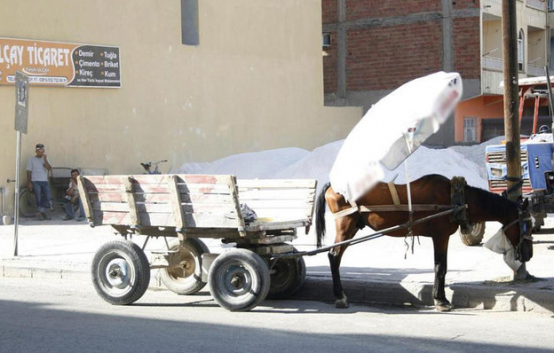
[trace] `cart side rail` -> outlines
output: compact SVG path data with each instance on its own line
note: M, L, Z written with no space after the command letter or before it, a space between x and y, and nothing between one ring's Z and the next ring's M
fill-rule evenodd
M255 211L258 218L250 227L258 227L259 229L294 228L311 225L311 223L314 207L317 183L316 179L257 179L253 180L243 179L238 179L239 203L248 205L248 207Z
M83 176L79 177L79 189L82 196L86 215L91 225L122 225L134 227L145 226L187 228L226 228L237 229L240 233L244 228L244 221L240 213L235 176L229 175L171 175L129 175Z

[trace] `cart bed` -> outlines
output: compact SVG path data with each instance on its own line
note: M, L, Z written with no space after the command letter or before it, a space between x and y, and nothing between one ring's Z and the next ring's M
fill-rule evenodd
M156 230L163 229L164 233L183 233L191 235L218 237L244 237L248 234L263 234L277 230L293 229L311 225L317 180L292 179L288 180L267 179L263 180L238 180L232 175L132 175L80 176L79 187L86 215L91 225L111 225L118 229L151 230L154 226ZM246 221L240 210L243 203L256 212L257 219L251 222Z

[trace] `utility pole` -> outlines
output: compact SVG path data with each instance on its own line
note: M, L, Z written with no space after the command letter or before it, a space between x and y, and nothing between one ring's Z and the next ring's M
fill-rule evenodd
M517 201L522 196L521 186L520 126L519 117L518 71L516 23L516 0L502 0L502 21L503 43L503 60L504 86L504 119L506 142L507 184L507 198L513 201ZM523 279L527 276L525 263L516 271L514 271L514 280Z

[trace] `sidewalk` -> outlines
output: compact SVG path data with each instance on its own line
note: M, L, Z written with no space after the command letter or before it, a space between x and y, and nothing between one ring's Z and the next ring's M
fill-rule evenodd
M468 247L462 244L457 234L451 236L446 280L448 297L455 307L518 311L529 311L554 314L554 218L548 218L542 232L534 235L534 256L527 265L527 270L537 279L524 283L510 283L511 271L504 263L501 256L480 246ZM432 241L426 238L415 239L413 255L411 249L411 239L406 239L410 246L408 252L404 239L383 237L350 247L345 253L341 267L341 272L344 290L351 303L382 303L396 305L410 304L417 305L432 305L432 288L434 279ZM89 227L85 222L63 221L55 214L52 221L21 220L19 228L18 257L13 257L14 225L0 225L0 277L58 278L90 281L90 265L95 252L105 242L120 239L109 226ZM323 253L305 258L308 276L305 285L296 297L300 299L323 300L333 305L332 283L327 256ZM315 249L315 236L312 231L309 235L300 235L294 245L301 251ZM225 250L219 240L203 239L213 253ZM487 223L486 241L501 225L497 223ZM149 241L147 249L161 246L161 239ZM134 237L141 246L145 237ZM370 230L366 229L357 236L370 234ZM333 235L329 235L326 243L331 244ZM333 225L329 222L326 229L333 229ZM151 285L157 286L159 281L153 280ZM154 270L152 277L157 278Z

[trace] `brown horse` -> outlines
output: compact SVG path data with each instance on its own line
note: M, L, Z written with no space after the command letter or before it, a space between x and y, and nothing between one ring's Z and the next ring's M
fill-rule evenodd
M409 213L403 210L397 211L372 209L371 205L393 205L393 197L387 183L379 183L356 201L357 207L366 206L364 210L357 209L353 212L344 211L353 207L341 195L336 193L329 184L323 186L316 205L316 223L317 243L319 248L325 233L325 201L333 214L343 211L344 216L338 215L335 220L336 232L335 243L352 239L358 230L367 226L377 231L409 222ZM481 189L465 185L465 180L461 187L467 208L464 218L471 223L494 221L502 223L505 235L516 249L518 259L523 262L528 261L532 256L531 218L527 209L528 203L518 204L500 196ZM424 221L412 226L412 234L431 237L434 247L435 279L432 293L437 311L448 311L452 307L445 295L445 277L447 270L447 250L450 235L454 233L460 224L450 216L446 215L435 218L430 221ZM452 185L450 180L440 175L427 175L410 184L412 204L438 205L446 208L452 205L451 191ZM348 307L348 301L342 289L339 270L341 259L348 245L341 245L333 248L329 253L329 258L333 281L333 289L336 300L335 305L339 308ZM405 185L396 185L397 194L401 204L407 204L407 189ZM438 212L414 209L413 216L414 221ZM395 237L404 237L409 234L407 228L386 234Z

